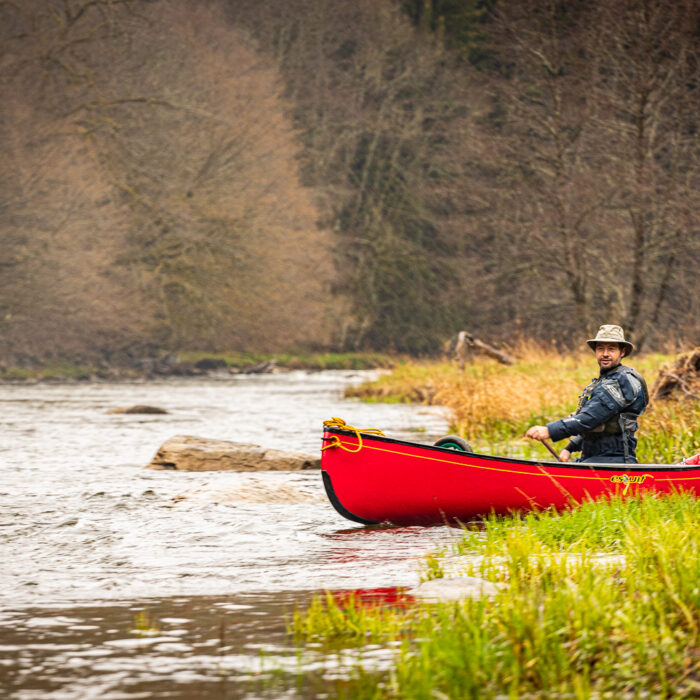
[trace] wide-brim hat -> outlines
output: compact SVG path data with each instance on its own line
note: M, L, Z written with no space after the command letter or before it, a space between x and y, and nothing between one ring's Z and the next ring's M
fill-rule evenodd
M592 350L595 350L597 342L614 342L626 347L627 351L625 355L629 356L634 351L635 347L631 342L625 340L624 333L622 326L610 324L600 325L600 327L595 338L587 340L587 343Z

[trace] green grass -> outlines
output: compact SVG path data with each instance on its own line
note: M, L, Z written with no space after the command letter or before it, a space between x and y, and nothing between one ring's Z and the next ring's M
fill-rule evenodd
M347 601L340 605L330 597L317 598L308 612L296 614L292 625L299 647L311 639L328 647L401 642L388 673L373 673L357 668L346 697L367 698L386 697L408 699L517 697L611 697L696 697L700 691L700 504L695 497L680 494L666 497L651 496L585 504L564 513L547 512L518 517L488 519L484 531L466 531L455 552L464 556L463 573L491 580L502 587L496 597L455 603L418 604L405 608L358 608ZM439 556L428 563L431 578L440 575Z
M416 608L409 608L407 612L397 614L394 608L364 602L353 594L339 598L328 592L323 595L315 595L308 609L302 611L296 610L289 626L289 630L297 643L312 641L321 641L330 647L354 646L370 641L389 641L400 637L405 626L405 617L413 612Z
M76 364L67 360L55 360L39 368L24 368L12 367L0 369L0 380L7 381L48 380L63 380L68 379L73 380L84 379L88 379L98 371L96 367L89 365Z
M517 514L507 518L492 516L486 519L484 531L464 529L462 540L456 545L459 554L479 550L486 553L500 554L511 547L510 540L522 540L533 538L552 551L590 551L610 553L624 552L625 535L631 530L656 528L662 531L669 524L700 528L700 499L688 493L680 493L669 496L650 495L623 499L617 496L601 501L586 501L571 509L560 512L550 509Z

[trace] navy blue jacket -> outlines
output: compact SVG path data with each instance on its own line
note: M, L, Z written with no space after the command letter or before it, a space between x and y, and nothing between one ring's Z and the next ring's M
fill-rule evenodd
M557 441L567 437L572 437L566 448L571 452L582 451L581 462L637 462L635 450L637 442L634 434L638 427L636 418L643 413L648 403L648 392L643 378L633 369L620 365L603 372L586 387L581 395L578 410L570 417L554 421L547 425L552 440Z

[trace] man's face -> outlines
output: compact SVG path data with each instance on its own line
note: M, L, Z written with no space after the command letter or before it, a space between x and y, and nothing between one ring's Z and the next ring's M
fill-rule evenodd
M601 370L608 370L620 364L621 360L624 355L624 351L618 343L606 342L597 342L595 351L597 361Z

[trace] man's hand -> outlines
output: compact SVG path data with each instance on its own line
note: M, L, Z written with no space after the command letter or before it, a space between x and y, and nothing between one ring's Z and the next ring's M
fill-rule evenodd
M525 436L529 438L542 441L550 438L549 429L545 426L536 425L530 427L526 432Z
M562 450L559 455L559 458L561 462L568 462L571 456L571 452L570 451L566 449L562 449Z

